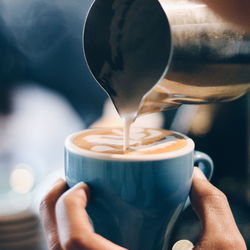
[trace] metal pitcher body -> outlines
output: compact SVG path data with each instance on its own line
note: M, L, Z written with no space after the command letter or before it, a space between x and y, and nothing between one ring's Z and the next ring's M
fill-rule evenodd
M97 81L105 89L112 99L118 111L122 115L129 113L133 113L135 117L145 113L150 113L175 107L182 104L209 103L234 100L250 90L250 32L221 18L205 5L197 1L148 0L96 0L91 7L85 24L83 38L85 56L91 72Z

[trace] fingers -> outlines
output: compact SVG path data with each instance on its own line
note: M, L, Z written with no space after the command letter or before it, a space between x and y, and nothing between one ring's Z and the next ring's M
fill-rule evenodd
M79 183L60 197L56 205L56 216L58 228L59 237L62 248L65 249L76 250L74 249L103 250L120 250L125 248L118 246L99 235L95 234L89 220L87 213L85 209L87 205L89 194L89 190L87 185L83 183Z
M61 242L64 244L64 242L67 238L72 237L76 234L84 232L85 235L94 231L90 223L85 209L87 205L88 199L88 189L87 185L83 183L79 183L69 190L62 195L58 201L56 205L56 215L58 226L59 233Z
M192 206L199 217L202 223L203 229L203 233L200 242L195 249L221 249L219 250L228 249L236 249L240 250L242 249L246 249L245 243L238 229L231 211L229 204L225 195L218 189L209 182L201 171L197 168L195 168L193 176L193 180L190 198Z
M58 199L66 189L66 182L61 179L59 179L49 192L47 194L42 201L40 205L40 209L41 219L47 238L48 244L50 250L61 250L61 249L58 236L55 211L55 206Z

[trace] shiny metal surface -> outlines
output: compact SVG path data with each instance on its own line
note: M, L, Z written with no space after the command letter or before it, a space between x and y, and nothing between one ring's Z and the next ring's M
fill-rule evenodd
M188 1L174 2L166 0L161 0L160 3L166 14L171 27L172 45L173 52L168 72L164 76L164 77L144 99L140 112L150 112L168 108L168 105L174 104L210 103L215 102L230 101L235 99L246 93L250 88L250 33L242 28L232 24L213 13L206 5L198 2Z
M182 104L219 102L234 100L250 90L250 32L227 21L216 15L210 8L198 1L182 1L160 0L159 5L157 1L151 0L146 2L142 0L111 0L107 1L97 0L93 4L86 21L83 35L84 49L87 62L93 75L111 97L117 109L121 115L134 112L134 116L146 113L150 113L175 107Z

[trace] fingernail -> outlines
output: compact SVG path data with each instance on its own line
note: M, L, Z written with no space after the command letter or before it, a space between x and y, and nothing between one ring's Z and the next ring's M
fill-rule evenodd
M193 177L195 178L205 180L207 179L203 172L198 168L196 167L194 168Z
M76 184L72 187L72 189L76 189L84 186L87 185L85 182L80 182Z
M71 188L70 190L73 191L79 189L81 189L82 188L85 192L89 200L90 194L90 193L88 185L84 182L80 182L78 183Z

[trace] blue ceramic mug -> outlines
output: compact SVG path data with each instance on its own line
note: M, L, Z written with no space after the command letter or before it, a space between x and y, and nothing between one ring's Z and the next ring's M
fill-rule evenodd
M82 181L89 185L91 194L91 198L87 208L88 213L94 225L95 232L101 235L115 243L131 250L158 250L167 248L170 233L172 228L180 213L183 209L188 198L191 186L194 165L197 165L205 174L210 179L213 171L213 163L210 157L201 152L194 151L194 142L189 138L180 134L187 142L185 147L176 151L159 155L154 155L123 157L109 155L101 153L84 150L74 144L73 139L82 132L80 132L67 137L65 144L65 169L66 181L70 187Z

